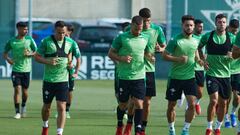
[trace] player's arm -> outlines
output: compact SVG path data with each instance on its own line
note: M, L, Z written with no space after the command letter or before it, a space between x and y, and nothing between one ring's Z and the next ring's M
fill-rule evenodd
M174 53L176 46L176 41L174 40L170 40L166 48L162 54L163 59L167 61L182 63L186 63L188 59L188 56L183 55L181 56L177 56L171 55Z
M200 57L197 49L195 52L195 60L200 66L204 66L204 62Z
M232 52L232 56L234 59L238 59L240 56L240 48L238 46L234 45L233 46Z
M176 62L182 63L186 63L188 59L188 57L184 55L182 56L173 56L173 55L169 53L165 50L162 55L163 59L167 61Z
M42 56L42 55L37 52L36 53L34 56L35 60L40 63L50 65L57 65L58 58L53 58L47 59L43 57Z
M3 58L11 65L13 65L14 61L8 56L8 52L4 52L3 54Z
M9 40L5 46L3 54L3 58L11 65L15 62L13 61L12 58L11 59L8 55L8 53L11 49L10 41Z
M132 58L132 57L128 55L126 56L119 56L116 49L115 49L111 47L109 50L108 55L111 60L116 61L130 63Z

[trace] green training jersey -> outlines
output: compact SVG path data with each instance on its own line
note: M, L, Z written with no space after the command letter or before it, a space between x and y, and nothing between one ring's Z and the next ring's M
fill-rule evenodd
M45 64L44 76L43 79L44 81L53 83L60 82L67 82L69 76L67 66L68 62L68 58L66 57L58 57L57 65L51 65ZM51 59L54 57L45 57L45 55L56 53L57 51L56 45L55 45L53 40L52 40L51 36L49 36L42 40L41 44L38 49L37 52L38 53L47 59ZM74 42L71 38L65 37L66 41L65 44L64 53L66 54L70 54L68 53L72 52L72 47L74 43ZM62 48L63 41L57 41L59 48Z
M231 58L226 55L223 55L209 54L208 50L206 50L207 56L206 62L207 61L209 65L209 69L206 72L207 75L220 78L226 78L230 77L230 63L232 60ZM226 34L222 35L217 35L215 31L213 34L213 42L218 45L221 45L225 43L227 38ZM201 39L200 44L200 46L206 46L208 42L209 38L211 34L211 32L207 32L209 33L204 34ZM231 44L233 44L235 40L235 36L232 34L228 32Z
M204 67L199 65L196 61L195 63L195 71L204 71ZM202 35L203 34L198 35L194 34L194 35L199 41L200 42ZM205 55L205 47L203 47L202 50Z
M5 46L4 51L6 53L10 51L11 51L12 57L13 62L14 62L12 66L12 71L19 72L30 72L32 68L32 58L30 57L25 56L24 53L27 51L31 52L35 52L37 48L35 43L32 37L28 36L26 36L22 39L18 39L15 37L14 37L7 42Z
M119 79L128 80L133 80L144 79L145 77L145 71L144 56L144 52L145 50L148 51L147 49L149 37L146 35L141 33L140 35L136 37L137 36L132 35L130 31L126 32L125 32L116 37L113 42L112 47L113 48L117 50L119 56L125 56L129 55L133 58L132 59L130 63L123 62L119 62L117 65L117 69L118 77Z
M157 43L161 44L165 44L166 42L165 36L161 27L156 25L152 23L151 24L150 28L142 31L142 33L147 34L145 35L149 35L149 53L154 56L155 55L155 51L156 45ZM145 62L146 72L155 72L155 63L150 62L149 60L145 59Z
M71 45L73 45L72 48L72 56L76 58L76 59L81 57L80 48L79 50L78 44L74 41L75 42ZM69 74L72 75L73 75L75 71L75 70L74 66L73 68L68 70L70 71ZM73 80L75 80L75 78L73 77L70 78Z
M239 59L234 59L231 63L230 67L231 71L231 74L239 74L240 72L240 59L238 58ZM236 36L235 45L240 48L240 32L238 32L238 34Z
M179 34L174 38L170 40L166 48L166 51L172 55L177 57L185 55L185 56L189 56L188 57L187 63L185 63L173 62L172 65L171 69L169 73L169 77L172 79L185 80L195 78L194 65L195 67L195 52L197 51L199 40L193 36L189 38L185 37L183 34Z

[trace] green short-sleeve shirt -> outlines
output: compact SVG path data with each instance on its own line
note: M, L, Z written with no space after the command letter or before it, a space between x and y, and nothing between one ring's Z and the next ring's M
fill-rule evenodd
M129 55L132 56L132 59L130 63L120 62L118 63L117 67L118 75L119 79L128 80L133 80L144 79L145 77L145 70L144 57L144 53L147 49L148 44L149 36L141 33L138 37L132 35L130 31L126 32L125 32L116 37L113 42L112 47L113 48L117 50L119 56L125 56Z
M183 34L179 34L174 38L170 40L166 48L166 51L172 55L177 57L185 55L186 56L188 56L188 60L187 63L185 63L173 62L172 65L169 75L170 78L173 79L185 80L195 78L195 74L194 70L195 64L195 53L198 47L199 40L193 36L189 38L186 38Z
M28 36L26 36L22 39L18 39L15 37L11 39L7 42L5 46L4 51L6 53L10 51L11 51L12 57L12 58L14 62L12 69L12 71L19 72L30 72L32 69L32 59L33 58L24 56L24 52L26 51L35 52L37 48L35 43L32 37Z
M57 65L49 65L45 64L44 76L43 79L44 81L53 83L60 82L67 82L68 80L68 69L67 71L68 58L66 57L58 57L59 60L58 61ZM41 44L38 49L37 52L38 53L44 57L47 54L52 54L56 52L57 50L56 46L53 41L51 37L52 36L49 36L42 40ZM65 47L64 51L67 55L68 54L73 51L72 50L74 42L71 38L65 37L66 39ZM61 49L63 42L63 41L58 41L58 44ZM46 59L51 59L54 57L46 57Z

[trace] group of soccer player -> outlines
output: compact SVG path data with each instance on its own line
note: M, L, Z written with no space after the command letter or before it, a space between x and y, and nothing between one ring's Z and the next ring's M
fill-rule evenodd
M32 67L31 63L31 58L34 57L37 62L44 64L43 86L42 90L43 106L41 111L43 123L42 131L42 135L48 135L48 130L49 126L48 121L50 114L51 104L54 97L56 97L57 111L57 135L62 135L66 117L70 118L69 110L71 103L72 97L72 93L74 86L74 78L78 77L78 72L80 65L80 60L81 54L77 44L74 40L70 38L70 34L72 33L73 29L72 25L68 24L63 21L57 21L55 24L55 32L54 34L43 39L41 43L38 47L31 36L27 36L28 30L28 24L25 22L19 22L16 24L17 32L18 32L17 36L10 39L6 44L4 50L3 56L8 63L12 65L12 73L11 77L14 89L14 100L16 115L13 117L16 119L26 117L26 104L28 97L28 90L30 79L30 74ZM22 98L21 111L20 108L20 97L22 91ZM76 65L73 65L73 56L76 60ZM7 55L11 51L11 56Z
M216 15L215 20L215 29L207 33L203 34L203 22L190 15L184 15L181 19L182 32L170 40L167 45L165 37L161 28L151 22L151 12L148 8L144 8L139 11L139 15L133 17L130 25L125 32L119 35L115 38L107 55L116 63L116 77L117 85L115 85L117 92L118 103L117 110L117 122L116 135L131 135L132 126L134 120L134 129L135 135L146 135L145 130L147 126L150 109L151 98L156 96L155 79L155 54L160 53L163 59L172 63L169 75L166 93L166 99L168 100L167 111L166 113L169 127L169 135L176 135L175 126L176 113L175 108L179 100L186 99L187 103L185 114L185 119L181 135L189 135L190 126L192 121L196 116L201 114L200 100L203 96L204 82L206 78L206 87L209 97L209 102L207 110L207 127L204 135L221 135L220 129L225 118L225 128L237 127L237 118L236 113L240 100L239 96L240 92L240 31L238 34L239 21L235 19L230 20L229 26L227 26L227 17L223 14ZM230 117L227 110L231 100L232 92L233 94L233 99ZM127 124L123 125L123 117L127 111L128 117ZM213 120L216 115L217 119L213 128ZM237 129L237 135L240 135L240 125ZM240 122L240 114L238 114L238 119Z
M235 19L231 20L227 28L227 17L223 14L218 14L215 18L216 29L203 34L203 22L190 15L186 15L182 16L182 32L169 41L167 45L163 30L158 26L151 22L151 11L147 8L143 8L139 11L139 15L133 17L130 26L127 27L125 32L119 35L115 38L107 55L116 63L116 86L118 102L117 111L117 122L116 135L131 135L133 122L135 135L145 135L145 130L147 126L151 102L152 97L156 96L155 73L155 63L156 61L155 54L159 53L163 59L172 62L172 66L170 70L166 94L166 98L168 102L166 113L169 127L169 135L176 135L174 123L176 118L176 113L175 109L178 100L182 100L186 98L187 104L184 124L182 130L181 135L189 135L189 130L191 123L195 116L201 114L200 100L203 94L204 82L206 78L206 86L209 97L209 104L207 110L207 126L205 134L210 135L213 133L216 135L221 135L220 129L225 118L225 127L237 127L237 118L236 113L240 100L239 96L240 92L240 33L238 33L239 21ZM67 25L62 21L55 22L55 33L43 39L38 48L32 38L27 35L28 30L27 23L23 22L19 22L16 24L18 35L9 40L5 46L3 56L8 63L12 65L12 73L11 77L14 89L14 102L16 114L14 118L19 119L26 116L26 104L28 97L28 89L30 81L31 63L31 58L34 57L36 61L45 65L43 80L42 96L43 100L42 115L43 124L42 135L48 135L48 130L49 126L48 122L52 100L56 96L57 110L57 135L62 135L66 117L70 118L69 109L72 97L72 92L74 85L73 81L77 76L80 65L80 60L81 54L76 42L69 37L73 29L71 25ZM230 103L233 92L233 99L230 118L228 112L228 107ZM124 127L123 121L123 117L127 111L127 123ZM212 126L215 114L217 118L215 127ZM22 102L20 110L20 94L22 91ZM73 65L73 57L76 57L76 66ZM237 135L240 135L240 125L237 130ZM240 122L240 114L238 114L238 119ZM11 56L7 55L11 50Z

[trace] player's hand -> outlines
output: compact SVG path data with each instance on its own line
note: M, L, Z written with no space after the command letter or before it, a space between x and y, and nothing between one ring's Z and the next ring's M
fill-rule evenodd
M67 69L71 69L75 66L71 63L73 62L69 62L67 67L69 68Z
M187 63L188 60L188 56L184 55L181 56L177 58L179 58L178 61L178 62L183 63Z
M209 64L206 60L204 63L204 69L207 70L209 69Z
M13 63L15 62L11 59L8 59L7 62L11 65L15 64Z
M200 60L197 61L197 62L200 66L204 66L204 61L200 59Z
M132 57L128 55L129 56L122 56L120 57L121 61L128 63L130 63L132 59Z
M165 47L162 47L157 43L155 47L155 51L161 53L165 50Z
M77 78L79 76L77 75L79 74L76 73L72 74L73 79L74 78Z
M58 64L59 58L55 57L53 59L52 57L49 61L49 64L54 66Z
M25 49L24 52L24 56L27 57L31 57L32 55L32 53L27 49Z

